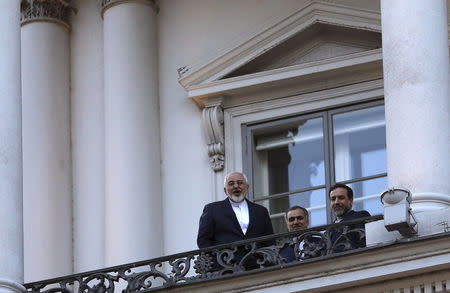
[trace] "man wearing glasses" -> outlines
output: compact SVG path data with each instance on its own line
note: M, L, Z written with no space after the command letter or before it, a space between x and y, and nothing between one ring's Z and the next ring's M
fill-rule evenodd
M224 191L227 196L225 200L215 202L207 204L204 208L200 219L197 242L199 248L204 248L217 245L273 234L273 229L267 209L262 206L249 201L246 197L249 186L246 176L242 173L236 172L232 172L225 177L224 182Z

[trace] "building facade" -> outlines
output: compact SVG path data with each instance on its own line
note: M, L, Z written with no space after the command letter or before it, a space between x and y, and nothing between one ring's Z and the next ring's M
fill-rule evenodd
M296 292L302 290L344 292L385 292L420 286L420 292L442 292L450 287L450 247L447 234L450 209L450 117L449 2L444 0L423 1L287 0L279 1L137 0L10 0L0 3L1 66L0 187L1 212L0 291L21 293L21 284L195 249L199 215L206 203L224 198L223 177L231 171L244 171L249 177L251 199L269 208L276 232L284 232L283 211L296 203L309 209L313 227L332 223L327 190L336 182L348 183L355 191L355 209L364 209L386 218L366 225L367 244L378 248L342 259L284 269L289 278L277 283L278 271L267 272L260 278L237 279L238 289L214 282L205 292L237 291L254 292ZM391 187L410 190L411 218L417 223L414 237L393 225L393 232L385 229L395 213L380 201L380 194ZM321 275L325 266L335 267L337 274ZM388 264L376 256L385 253L396 263ZM310 272L311 278L299 279L298 275ZM398 246L383 248L383 244L398 242Z

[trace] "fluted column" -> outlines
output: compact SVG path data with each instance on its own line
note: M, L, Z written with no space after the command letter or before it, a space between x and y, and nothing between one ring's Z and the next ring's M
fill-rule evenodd
M22 51L23 143L24 217L25 263L25 281L29 281L59 276L72 273L72 222L70 124L70 72L69 35L67 17L71 10L69 2L61 0L44 0L40 1L22 0Z
M381 0L384 78L389 186L407 188L412 192L413 210L417 212L450 207L450 143L449 50L447 26L447 9L445 0L428 1L418 0Z
M23 227L22 218L23 214L22 207L22 149L21 126L21 107L20 42L20 0L10 1L0 1L0 49L0 115L1 119L0 128L0 215L1 219L0 230L0 292L22 292L24 288L20 285L23 281Z
M105 238L106 248L105 265L110 265L156 257L162 255L162 225L160 167L159 103L158 99L157 80L156 10L152 1L101 1L103 6L104 58L105 112L105 171L106 233Z
M71 36L71 104L73 176L73 222L74 272L88 271L104 267L104 203L104 130L103 85L103 24L98 9L98 2L91 0L77 0L78 13L71 18L72 31Z

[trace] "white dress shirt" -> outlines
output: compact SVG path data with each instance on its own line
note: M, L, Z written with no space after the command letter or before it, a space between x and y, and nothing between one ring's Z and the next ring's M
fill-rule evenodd
M243 233L244 233L245 236L249 223L249 214L248 205L245 199L241 203L236 203L230 200L231 205L239 223Z

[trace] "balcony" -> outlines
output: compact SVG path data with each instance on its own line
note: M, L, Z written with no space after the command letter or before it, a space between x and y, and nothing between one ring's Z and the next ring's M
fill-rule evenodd
M414 289L411 292L448 292L450 283L450 232L441 233L432 236L412 238L366 247L364 224L382 219L382 215L349 222L318 227L296 232L286 233L181 253L164 257L36 282L25 284L27 292L40 293L62 293L83 292L87 293L138 292L297 292L304 292L387 292L386 287L404 290L391 292L409 292L404 288ZM289 261L284 256L289 248L295 260ZM370 288L379 288L374 291Z

